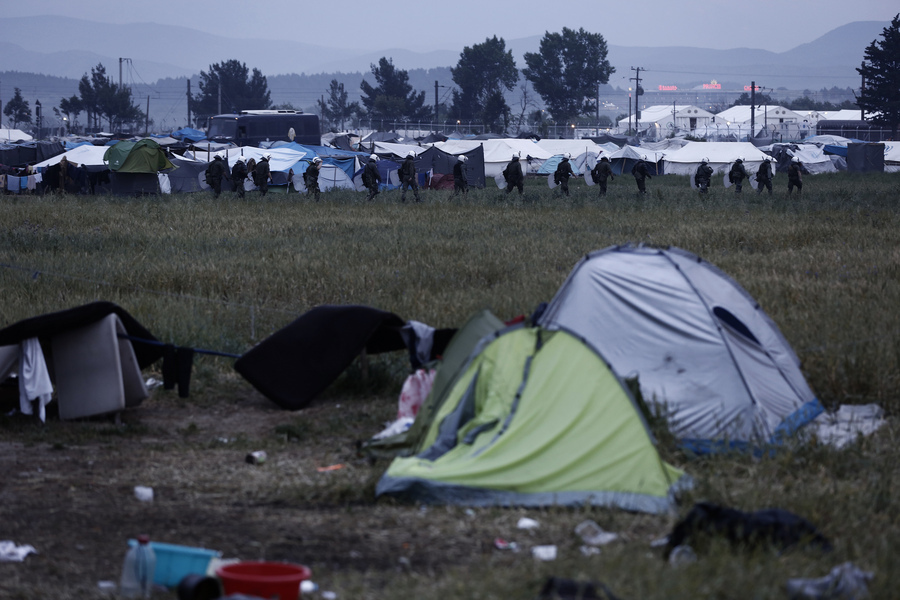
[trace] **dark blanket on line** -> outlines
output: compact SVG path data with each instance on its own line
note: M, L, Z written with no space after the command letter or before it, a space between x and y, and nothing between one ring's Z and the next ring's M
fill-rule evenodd
M363 350L371 354L407 349L400 331L406 322L395 314L369 307L354 305L342 306L324 305L312 309L247 352L235 362L235 369L259 391L284 409L297 410L304 408L342 373ZM441 354L451 334L451 329L435 333L432 355Z
M117 314L129 336L152 341L157 341L155 337L124 309L114 303L106 301L99 301L68 309L25 319L0 330L0 346L18 344L24 340L36 337L40 339L42 346L46 347L52 337L61 333L89 325L102 319L111 313ZM133 343L134 354L141 369L148 367L162 357L164 349L160 346L140 343Z

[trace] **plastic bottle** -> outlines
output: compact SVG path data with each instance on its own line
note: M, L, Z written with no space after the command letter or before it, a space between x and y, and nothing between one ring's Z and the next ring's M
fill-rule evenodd
M142 535L138 537L138 543L129 549L125 557L120 584L120 593L123 598L149 598L152 590L156 560L155 554L149 543L149 536Z

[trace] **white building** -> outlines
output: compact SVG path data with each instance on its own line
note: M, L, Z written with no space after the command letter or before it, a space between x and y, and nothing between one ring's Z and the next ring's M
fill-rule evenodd
M810 123L807 117L782 106L776 105L762 105L755 107L751 116L750 106L735 106L716 114L713 124L719 134L725 132L739 140L751 135L750 126L752 117L754 124L753 136L772 137L786 140L791 139L803 139L809 135Z
M691 133L700 128L705 128L714 118L713 114L701 108L691 105L656 105L641 109L641 120L635 123L633 115L631 126L639 131L646 132L646 137L658 140L679 132ZM624 118L618 124L621 131L629 128L629 118Z

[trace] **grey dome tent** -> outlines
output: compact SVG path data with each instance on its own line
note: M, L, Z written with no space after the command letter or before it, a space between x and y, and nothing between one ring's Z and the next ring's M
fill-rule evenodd
M602 355L622 378L637 375L642 395L649 405L664 409L672 430L687 448L703 453L725 447L756 448L779 441L816 417L824 409L801 374L798 358L773 321L740 285L713 265L688 252L675 248L664 249L630 245L608 247L585 256L575 267L539 319L539 325L551 330L565 330L577 335Z

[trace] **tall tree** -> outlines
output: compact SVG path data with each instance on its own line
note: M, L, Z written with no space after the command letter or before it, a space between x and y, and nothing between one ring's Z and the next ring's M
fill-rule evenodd
M86 73L79 82L79 91L81 95L81 105L88 114L89 122L92 115L97 126L101 116L106 118L109 129L116 130L126 124L139 122L143 120L144 114L138 107L133 104L131 90L127 87L121 87L112 82L101 62L96 67L92 67L90 78Z
M425 101L425 90L417 93L408 82L409 77L407 71L397 69L393 64L392 60L382 56L377 65L371 64L371 70L377 85L373 86L364 79L360 86L363 93L361 100L369 116L373 118L405 118L409 120L421 120L429 118L433 111L424 105Z
M590 33L581 28L577 31L564 27L561 33L545 33L540 43L539 52L523 55L528 68L523 70L524 76L533 84L535 91L539 94L557 122L568 122L578 115L591 112L596 106L598 85L607 83L611 74L615 71L607 59L607 44L602 35Z
M191 100L191 110L196 116L198 123L216 114L246 110L256 110L269 109L272 105L270 93L267 86L267 80L258 69L254 68L252 74L245 63L233 59L211 65L208 72L201 70L199 85L200 90ZM219 109L221 97L221 112Z
M13 97L6 105L3 109L3 114L12 121L12 128L16 129L19 123L32 123L32 116L29 104L22 96L21 89L15 86Z
M863 63L857 70L864 78L865 86L856 97L857 105L869 114L868 120L891 129L891 139L896 139L900 122L900 57L900 13L891 20L890 26L883 29L882 40L874 40L865 50Z
M363 112L358 102L348 102L348 92L346 91L343 83L339 83L336 79L331 79L327 100L317 100L318 107L324 120L340 130L344 130L344 122L355 114Z
M76 126L77 117L84 109L83 103L77 95L74 95L69 98L61 98L58 108L53 108L56 113L64 117L66 124L66 129L70 130Z
M506 49L504 39L494 36L483 43L464 48L455 68L451 68L452 79L460 89L453 91L453 103L450 113L452 118L479 121L488 129L493 131L502 130L508 120L510 110L501 89L512 90L518 81L518 73L512 51Z

